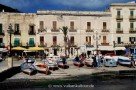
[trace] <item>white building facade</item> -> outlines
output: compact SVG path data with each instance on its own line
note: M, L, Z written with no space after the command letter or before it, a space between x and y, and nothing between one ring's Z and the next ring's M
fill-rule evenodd
M111 4L110 9L109 11L98 12L98 11L94 12L90 11L50 11L40 10L36 12L38 13L13 13L1 12L0 15L0 40L1 46L4 45L8 48L9 42L9 35L7 31L8 29L9 24L12 24L14 32L12 35L12 45L15 46L39 46L43 47L51 52L56 54L62 52L64 52L64 37L63 33L61 29L64 25L68 27L68 35L69 39L68 40L70 44L70 48L69 53L72 55L76 55L79 51L80 53L80 46L86 46L86 50L91 51L95 49L104 50L111 50L115 49L114 46L115 44L115 47L123 47L127 45L131 46L131 47L135 48L136 36L136 3L113 3L115 4Z

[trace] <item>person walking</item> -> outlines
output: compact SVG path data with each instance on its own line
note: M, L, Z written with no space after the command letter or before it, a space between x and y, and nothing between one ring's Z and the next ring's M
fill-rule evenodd
M136 68L135 67L135 62L132 54L131 56L131 63L130 67Z

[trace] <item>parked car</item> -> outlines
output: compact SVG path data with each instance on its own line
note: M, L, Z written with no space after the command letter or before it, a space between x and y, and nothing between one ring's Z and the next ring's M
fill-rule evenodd
M117 62L113 57L109 56L105 56L104 59L104 66L112 67L116 67L117 66Z

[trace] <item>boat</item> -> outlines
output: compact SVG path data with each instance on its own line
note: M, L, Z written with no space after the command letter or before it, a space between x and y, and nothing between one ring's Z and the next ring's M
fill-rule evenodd
M104 66L109 67L116 67L117 66L117 62L113 57L109 56L105 56L103 62L104 60Z
M25 73L26 74L31 75L37 72L37 71L34 65L34 60L30 59L26 59L24 63L22 63L20 67L21 67L21 71Z
M66 61L64 62L63 63L63 58L60 58L57 63L58 65L58 67L65 69L70 67L68 66Z
M131 64L131 59L127 57L123 56L119 56L118 59L118 64L123 65L125 65L130 66Z
M73 59L73 64L76 66L80 67L84 66L83 60L82 62L79 58L79 61L76 61L76 59Z
M85 58L84 64L89 67L91 67L93 63L93 59L91 58L87 58L86 60Z
M37 71L41 73L43 73L47 75L50 73L48 66L43 62L38 62L40 61L36 62L34 63L36 64L34 64Z
M48 68L53 70L58 69L58 63L57 65L58 57L56 56L49 56L45 59L43 59L44 63L48 66Z

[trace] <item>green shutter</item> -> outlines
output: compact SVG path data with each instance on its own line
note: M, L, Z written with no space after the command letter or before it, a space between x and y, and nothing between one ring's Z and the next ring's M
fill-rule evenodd
M134 24L132 23L130 23L130 28L133 29L134 28Z
M121 27L121 23L117 23L117 28L120 29Z
M19 46L20 45L20 41L19 38L15 38L14 41L14 46Z
M34 42L34 38L30 38L29 41L29 46L35 46Z
M130 16L133 16L134 15L134 11L130 11Z

